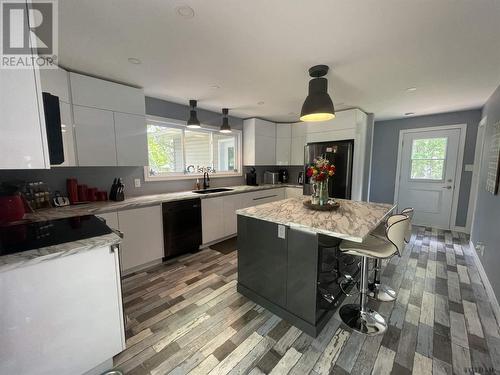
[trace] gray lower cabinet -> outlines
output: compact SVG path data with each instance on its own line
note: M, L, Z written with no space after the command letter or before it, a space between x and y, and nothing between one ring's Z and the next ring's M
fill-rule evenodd
M285 239L278 235L279 224L238 215L238 291L253 301L264 307L312 336L317 336L333 313L333 309L325 309L318 299L318 238L315 234L285 227Z
M238 216L238 283L254 291L258 291L261 296L283 307L286 307L287 259L287 240L278 238L277 225L273 223L245 218ZM259 236L251 235L259 232Z

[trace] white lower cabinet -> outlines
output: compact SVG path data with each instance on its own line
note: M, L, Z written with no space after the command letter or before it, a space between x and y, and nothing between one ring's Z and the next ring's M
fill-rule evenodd
M237 216L235 211L239 209L258 205L268 203L279 200L285 199L285 188L275 188L277 189L262 190L254 192L244 193L211 198L202 199L202 230L203 244L208 244L223 238L237 234Z
M102 217L110 228L117 229L123 233L124 237L120 247L121 263L122 273L125 274L143 266L162 259L164 255L162 215L161 206L157 206L140 208L135 209L109 213L99 214L97 216Z
M118 252L108 246L88 251L54 258L27 266L0 273L0 295L2 303L0 325L0 374L84 374L125 349L120 276L118 265Z
M223 197L216 197L201 200L202 214L202 240L204 244L209 243L224 237L224 218L223 199L227 198L227 196Z

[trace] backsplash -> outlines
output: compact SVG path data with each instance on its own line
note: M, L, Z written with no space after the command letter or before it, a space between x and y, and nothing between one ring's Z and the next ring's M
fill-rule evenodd
M289 184L297 184L298 180L299 173L305 169L300 166L255 166L256 171L257 175L257 183L262 185L265 171L277 172L281 169L287 169L289 173ZM252 167L250 166L243 166L243 172L246 173L250 171Z
M118 177L122 178L125 185L125 197L153 194L192 190L197 179L147 182L144 181L144 169L141 167L58 167L47 170L4 170L0 171L0 182L11 181L42 181L47 183L51 192L59 190L66 195L66 179L72 177L77 179L80 184L85 184L103 190L109 191L114 178ZM226 178L212 178L210 182L211 187L218 187L244 184L244 177L228 177ZM135 179L141 179L141 188L135 188L134 182Z
M101 190L109 191L114 178L118 177L122 178L125 185L125 197L192 190L193 190L196 179L165 181L144 182L144 171L142 167L58 167L48 170L0 170L0 182L23 182L43 181L47 184L51 192L59 191L66 196L66 179L71 177L77 179L80 184L85 184L91 187L95 187ZM212 178L210 182L211 187L216 187L240 185L245 185L244 175L239 177ZM257 181L259 184L263 183L264 171L271 171L275 172L284 167L274 166L256 166L257 176ZM298 175L302 168L297 166L287 167L290 178L289 182L293 184L297 183ZM134 182L135 179L141 179L141 188L135 188ZM244 167L244 173L250 170L251 167Z

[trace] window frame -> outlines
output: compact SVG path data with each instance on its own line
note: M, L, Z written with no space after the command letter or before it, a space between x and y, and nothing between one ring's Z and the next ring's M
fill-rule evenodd
M410 181L417 182L440 183L444 182L446 178L446 172L448 152L449 142L449 137L427 137L429 138L414 138L411 145L410 152L409 178ZM417 159L413 159L413 149L416 141L420 140L437 139L444 139L446 140L445 153L444 158L442 159L423 158ZM443 161L442 179L424 178L416 178L412 177L413 165L413 160L436 161Z
M183 130L181 137L182 141L183 165L185 161L184 131L188 130L193 131L197 131L209 133L219 133L219 128L211 125L201 124L201 129L189 129L187 126L185 121L149 115L146 118L146 126L150 124L161 126L166 126L172 128L177 128ZM222 172L210 173L210 178L242 177L243 173L242 169L243 165L242 156L243 156L242 147L242 131L237 129L231 129L233 133L230 133L236 137L237 154L236 152L237 161L236 166L238 172ZM166 174L165 173L157 176L151 176L149 173L149 165L144 167L144 179L146 182L159 181L186 180L203 178L203 173L187 174L184 172L170 172ZM149 159L149 147L148 149L148 161Z

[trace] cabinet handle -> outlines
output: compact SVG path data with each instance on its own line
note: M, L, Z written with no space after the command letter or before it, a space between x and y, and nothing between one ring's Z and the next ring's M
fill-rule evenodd
M278 196L276 195L268 195L270 196L266 196L255 198L252 199L254 200L258 200L274 197Z

